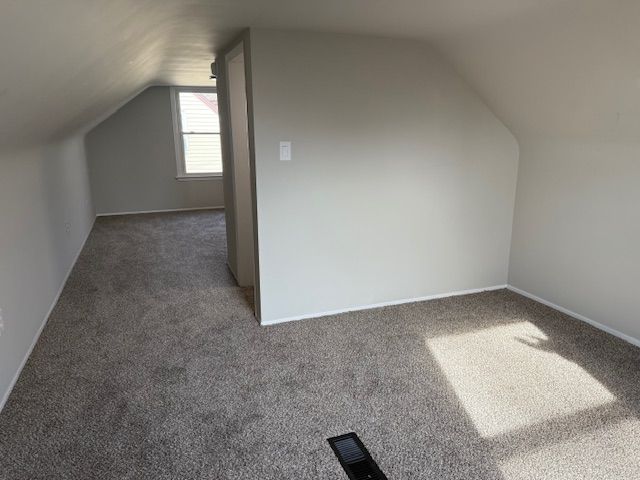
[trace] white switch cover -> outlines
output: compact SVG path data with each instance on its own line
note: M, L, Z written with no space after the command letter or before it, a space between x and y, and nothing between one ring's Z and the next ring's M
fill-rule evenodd
M280 144L280 160L283 161L291 161L291 142L289 141L281 141Z

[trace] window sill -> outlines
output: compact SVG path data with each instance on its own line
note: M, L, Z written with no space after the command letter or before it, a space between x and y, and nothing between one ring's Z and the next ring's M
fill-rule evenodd
M177 176L175 177L177 181L204 181L211 180L222 179L222 174L211 174L209 175L193 175Z

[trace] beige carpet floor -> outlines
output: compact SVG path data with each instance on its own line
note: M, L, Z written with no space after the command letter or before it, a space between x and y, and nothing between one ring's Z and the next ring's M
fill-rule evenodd
M352 431L357 432L390 480L427 479L441 480L640 479L640 350L568 317L506 290L379 309L261 328L252 316L248 292L236 287L227 269L223 212L206 212L99 218L57 305L0 418L0 479L346 479L325 438Z

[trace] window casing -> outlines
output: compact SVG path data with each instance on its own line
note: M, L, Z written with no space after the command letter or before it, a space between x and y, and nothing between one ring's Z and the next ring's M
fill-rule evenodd
M177 179L181 180L198 179L222 176L222 164L220 126L216 92L215 88L171 88L174 133L176 149Z

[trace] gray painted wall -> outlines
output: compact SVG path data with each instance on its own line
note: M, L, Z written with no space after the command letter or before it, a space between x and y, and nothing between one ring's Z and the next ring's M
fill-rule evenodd
M518 159L518 144L512 135L465 83L426 45L414 42L344 35L252 30L251 39L261 301L263 322L437 294L506 284ZM293 161L281 162L278 157L280 140L292 140Z
M13 153L0 153L0 216L2 223L0 230L0 303L4 326L0 335L0 409L28 352L62 287L69 271L91 228L95 217L92 205L83 139L79 136L53 146L33 148Z
M97 214L207 207L219 207L224 205L222 179L182 181L176 180L176 161L169 87L151 87L143 92L87 134L86 141L94 203Z
M511 255L509 282L516 287L636 339L640 339L640 252L640 161L640 143L593 139L533 139L522 144Z

